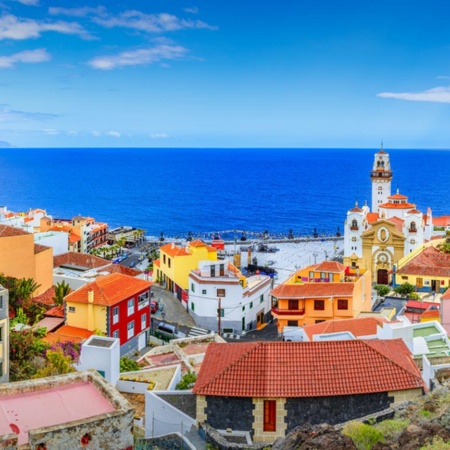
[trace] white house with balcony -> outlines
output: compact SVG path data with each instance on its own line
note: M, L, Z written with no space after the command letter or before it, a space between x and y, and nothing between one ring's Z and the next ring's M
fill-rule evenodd
M241 334L263 327L271 318L270 312L271 308L269 293L271 286L271 277L263 275L257 275L249 277L244 276L236 267L226 260L214 261L199 261L198 269L191 271L189 275L189 290L188 311L200 327L224 333Z

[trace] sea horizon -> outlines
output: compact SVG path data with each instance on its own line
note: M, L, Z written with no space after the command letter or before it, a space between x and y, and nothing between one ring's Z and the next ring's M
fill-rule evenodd
M194 236L207 237L216 232L244 232L250 237L266 230L272 235L287 236L290 230L297 236L312 235L315 228L319 234L334 235L339 228L342 233L347 211L357 203L361 206L367 201L370 207L371 195L370 172L375 154L380 148L215 148L55 148L22 148L0 148L0 179L4 182L0 194L0 203L12 211L25 211L31 208L42 208L55 218L70 218L79 214L92 217L101 222L107 222L110 228L126 225L144 229L149 236L186 236L190 230ZM398 189L424 213L431 206L434 216L449 214L450 206L447 201L450 185L445 176L445 169L450 164L450 153L442 149L385 149L390 155L393 173L392 194Z

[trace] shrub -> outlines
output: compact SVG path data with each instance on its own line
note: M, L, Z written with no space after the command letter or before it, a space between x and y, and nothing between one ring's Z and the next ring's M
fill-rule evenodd
M397 438L404 430L409 424L409 420L403 420L399 419L395 420L394 419L390 420L385 420L374 426L381 432L386 440L393 440Z
M449 442L445 442L440 436L437 436L433 438L433 440L424 446L421 447L420 450L450 450L450 444Z
M342 431L343 434L350 437L353 441L358 450L370 450L376 443L380 442L384 442L383 433L372 425L368 425L361 422L353 421L345 425Z
M390 291L390 289L388 286L379 284L374 286L374 290L376 290L378 295L378 296L383 297L387 295Z
M140 366L137 362L126 357L122 357L121 359L120 357L120 372L129 372L136 371L140 370Z
M175 390L186 390L191 389L194 385L197 378L197 374L194 372L189 372L184 375L180 381L176 386Z

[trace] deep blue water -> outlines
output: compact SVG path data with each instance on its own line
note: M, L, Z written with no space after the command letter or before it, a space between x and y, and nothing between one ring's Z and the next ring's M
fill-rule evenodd
M191 230L195 235L235 229L256 232L267 230L272 234L287 234L291 228L295 235L310 235L315 227L322 234L335 233L338 226L342 228L347 210L354 206L356 199L361 206L366 199L370 207L371 197L370 173L376 149L141 149L0 149L0 204L15 212L40 207L56 218L70 218L75 215L89 215L114 227L121 225L129 225L145 229L149 235L159 235L162 230L166 236L184 235ZM394 176L392 186L394 192L398 188L424 213L429 205L435 216L450 214L450 178L447 174L450 166L450 151L438 150L387 150L390 155Z

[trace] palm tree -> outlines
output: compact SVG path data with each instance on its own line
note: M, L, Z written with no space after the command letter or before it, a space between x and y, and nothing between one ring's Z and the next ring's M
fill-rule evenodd
M71 289L70 285L63 280L62 282L58 283L55 287L55 295L53 299L56 305L62 305L64 297L68 295L70 293Z
M19 280L16 291L19 300L22 304L28 302L32 298L33 294L41 285L36 283L35 279L30 278L26 279L24 278Z
M122 250L126 243L126 238L124 237L121 238L116 241L116 242L120 249Z

